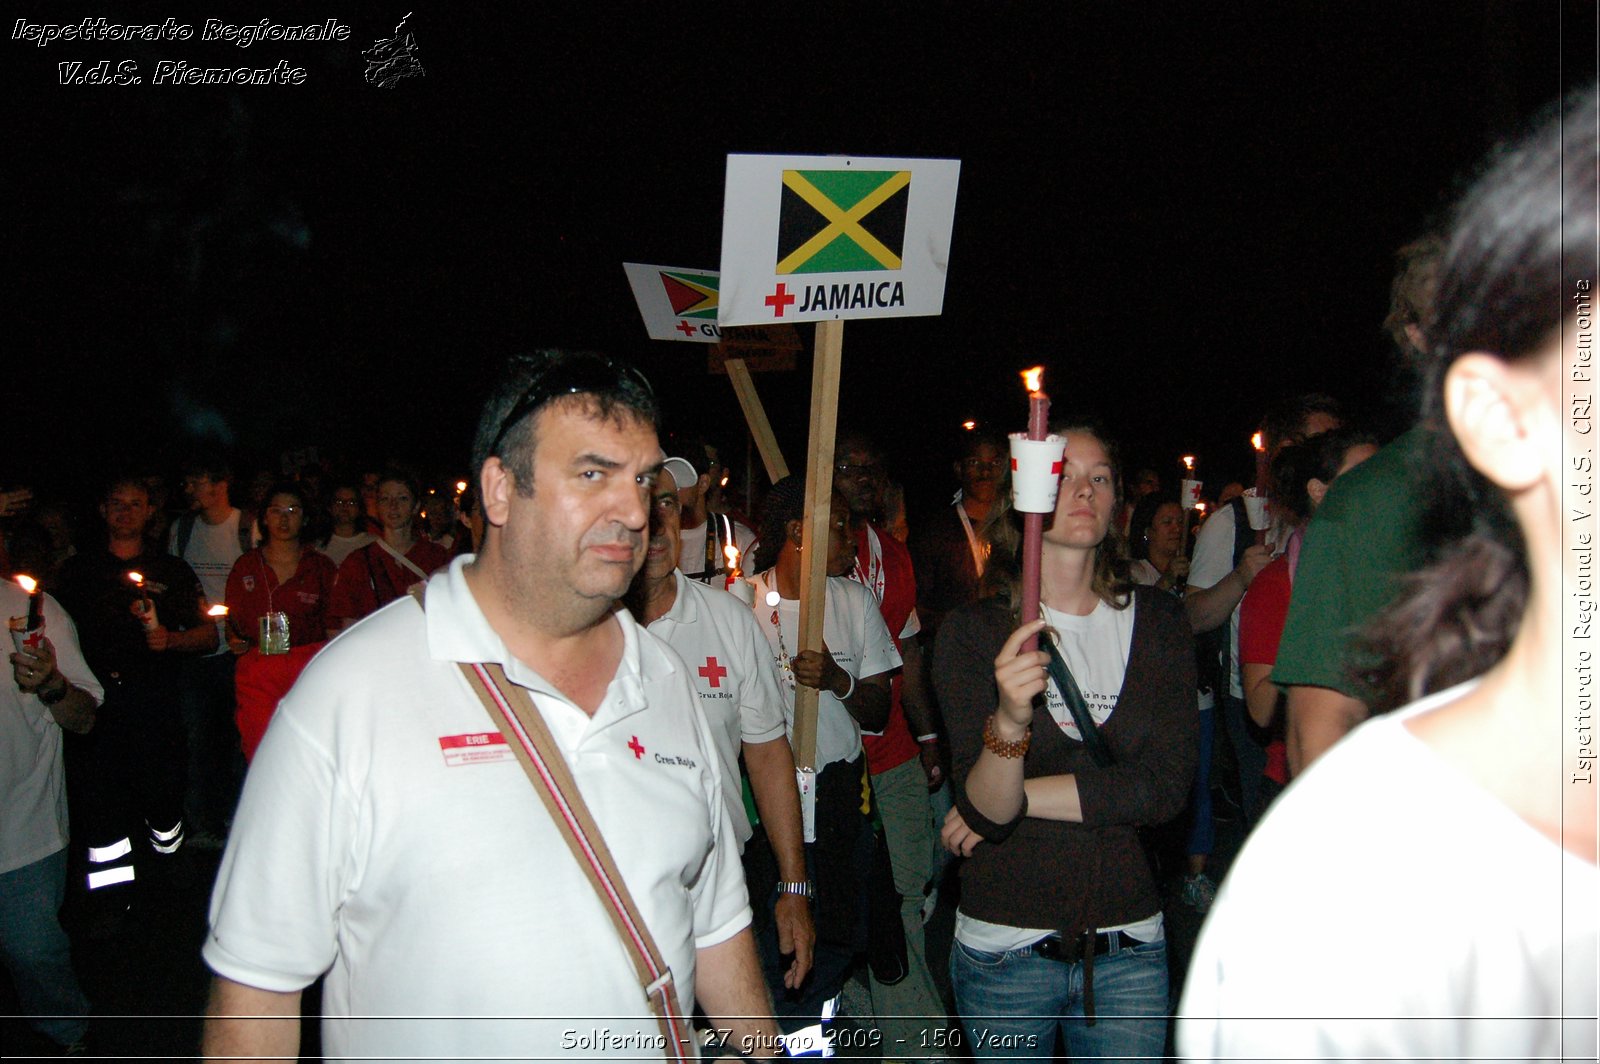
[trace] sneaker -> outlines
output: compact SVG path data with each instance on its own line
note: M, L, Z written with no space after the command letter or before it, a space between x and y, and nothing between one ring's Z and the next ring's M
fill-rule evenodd
M1217 887L1215 883L1203 872L1184 877L1181 895L1181 901L1201 914L1207 913L1215 899Z

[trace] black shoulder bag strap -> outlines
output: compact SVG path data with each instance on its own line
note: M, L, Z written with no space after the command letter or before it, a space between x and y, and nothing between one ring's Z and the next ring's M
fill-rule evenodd
M1113 764L1113 758L1059 649L1052 638L1046 637L1040 641L1049 656L1047 672L1061 694L1070 714L1091 757L1097 766L1104 767Z

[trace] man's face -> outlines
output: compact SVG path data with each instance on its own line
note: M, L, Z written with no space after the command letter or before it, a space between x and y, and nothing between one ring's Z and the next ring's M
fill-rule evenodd
M999 478L1005 467L1007 460L993 444L985 442L978 445L973 453L958 462L957 474L961 485L963 496L987 503L994 501Z
M665 577L676 568L680 549L681 531L679 493L670 475L663 474L659 478L653 497L650 518L650 537L647 547L643 571L647 580L656 581Z
M835 490L843 496L851 514L860 519L879 513L886 479L881 462L867 450L856 446L849 446L836 454L834 481Z
M362 504L359 495L353 488L347 487L336 489L330 501L330 508L334 521L339 524L353 524L362 511Z
M127 484L114 487L101 504L100 511L114 539L136 538L142 535L152 513L147 490L142 487Z
M190 501L191 508L199 510L208 509L227 500L227 482L213 480L210 476L203 474L193 474L184 477L183 488Z
M623 420L595 418L587 400L581 396L550 403L537 415L532 496L512 490L500 534L504 553L519 576L520 594L536 603L548 595L569 604L573 599L613 601L621 597L644 561L651 506L664 457L652 426L623 414Z

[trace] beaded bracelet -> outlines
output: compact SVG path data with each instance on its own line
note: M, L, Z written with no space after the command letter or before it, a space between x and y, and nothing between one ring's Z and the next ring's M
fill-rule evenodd
M1002 740L994 730L995 717L992 713L986 720L983 733L984 747L1001 758L1012 759L1021 758L1027 753L1031 740L1031 726L1030 724L1020 740Z

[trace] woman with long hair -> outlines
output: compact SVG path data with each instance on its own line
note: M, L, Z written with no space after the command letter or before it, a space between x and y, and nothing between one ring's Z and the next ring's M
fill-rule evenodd
M1019 627L1014 585L946 619L934 656L934 682L950 736L956 803L942 834L948 848L967 857L950 968L958 1009L975 1057L1053 1056L1059 1030L1068 1057L1158 1057L1165 1042L1169 990L1161 895L1141 843L1139 828L1164 822L1180 812L1194 772L1197 740L1193 640L1178 598L1132 584L1112 522L1120 495L1113 455L1102 433L1066 426L1067 443L1057 505L1043 537L1041 619ZM1047 677L1048 653L1020 649L1030 634L1055 642L1067 668L1066 687ZM985 579L1016 567L1004 561L986 568Z
M1586 613L1579 608L1594 548L1592 508L1563 493L1594 481L1593 442L1563 392L1592 357L1599 107L1592 86L1515 147L1498 155L1454 214L1431 322L1423 419L1433 438L1437 475L1426 485L1458 537L1369 634L1388 662L1369 678L1399 708L1359 726L1315 762L1280 798L1239 856L1200 937L1183 1002L1178 1045L1186 1057L1594 1060L1599 897L1592 718L1584 686Z

